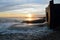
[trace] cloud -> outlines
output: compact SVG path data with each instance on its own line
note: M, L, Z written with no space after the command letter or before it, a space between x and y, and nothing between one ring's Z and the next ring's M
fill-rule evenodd
M41 4L45 4L49 1L48 0L44 1L45 0L0 0L0 12L5 11L13 10L22 8L21 7L20 5L17 9L17 7L18 5L27 4L31 5L29 4L34 3ZM13 8L13 6L14 6L14 7ZM15 7L16 7L16 8L15 9ZM24 7L23 6L23 8L24 8ZM19 8L19 7L20 7L20 8Z
M0 0L0 12L3 12L3 11L9 11L10 10L20 9L22 6L19 6L19 5L22 5L22 4L28 4L28 5L31 5L32 3L41 4L43 5L43 4L48 4L50 0ZM60 0L54 0L56 4L57 2L60 3ZM19 7L17 8L17 4ZM27 6L27 5L26 5ZM14 7L13 7L14 6ZM19 7L20 7L20 8ZM24 8L24 7L23 8Z
M45 15L45 8L47 7L50 0L0 0L0 13L2 14L27 14L25 13L29 14L28 13L36 14L40 15L38 14L42 15ZM53 2L58 3L56 2L60 3L60 0L56 0ZM5 15L3 15L3 16L4 16Z
M12 6L7 9L12 9L4 12L5 13L20 13L18 14L23 13L28 13L41 14L45 14L45 6L46 8L47 4L42 4L44 5L41 4L34 3L30 4L25 4Z

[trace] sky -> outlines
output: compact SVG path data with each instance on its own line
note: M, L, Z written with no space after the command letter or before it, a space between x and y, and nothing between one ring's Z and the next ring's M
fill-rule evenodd
M0 0L0 17L10 17L11 16L12 17L20 15L21 16L21 15L25 15L26 14L26 15L31 13L31 14L36 14L39 15L40 14L40 15L45 15L45 8L48 6L50 0ZM57 2L60 3L60 0L56 0L54 1L56 4ZM12 16L11 15L12 15Z

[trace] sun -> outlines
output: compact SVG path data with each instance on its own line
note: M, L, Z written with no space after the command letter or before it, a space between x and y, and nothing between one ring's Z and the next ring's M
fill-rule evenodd
M32 16L32 14L28 14L28 17L31 18Z
M28 15L27 13L25 20L29 21L33 21L39 19L35 17L37 16L34 14L29 13Z
M31 21L32 21L32 18L29 18L26 20Z
M27 17L27 19L26 20L30 21L34 20L32 18L32 14L28 14Z

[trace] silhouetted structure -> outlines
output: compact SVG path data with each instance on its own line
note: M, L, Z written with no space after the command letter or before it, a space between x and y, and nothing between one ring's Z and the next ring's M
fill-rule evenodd
M60 29L60 4L54 4L54 2L55 1L51 0L50 3L46 9L46 13L47 19L48 24L50 27L51 28L55 30L55 29L58 30Z

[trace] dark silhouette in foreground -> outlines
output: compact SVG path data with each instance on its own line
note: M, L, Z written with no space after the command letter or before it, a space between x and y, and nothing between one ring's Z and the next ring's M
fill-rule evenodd
M54 2L55 1L51 0L50 3L46 9L46 14L48 25L48 27L54 31L53 33L49 34L49 37L48 35L47 40L60 40L60 18L59 20L60 16L60 4L54 4Z
M50 3L46 9L46 13L48 25L51 29L58 31L60 30L60 3L56 4L55 5L53 0L51 1L50 2Z

